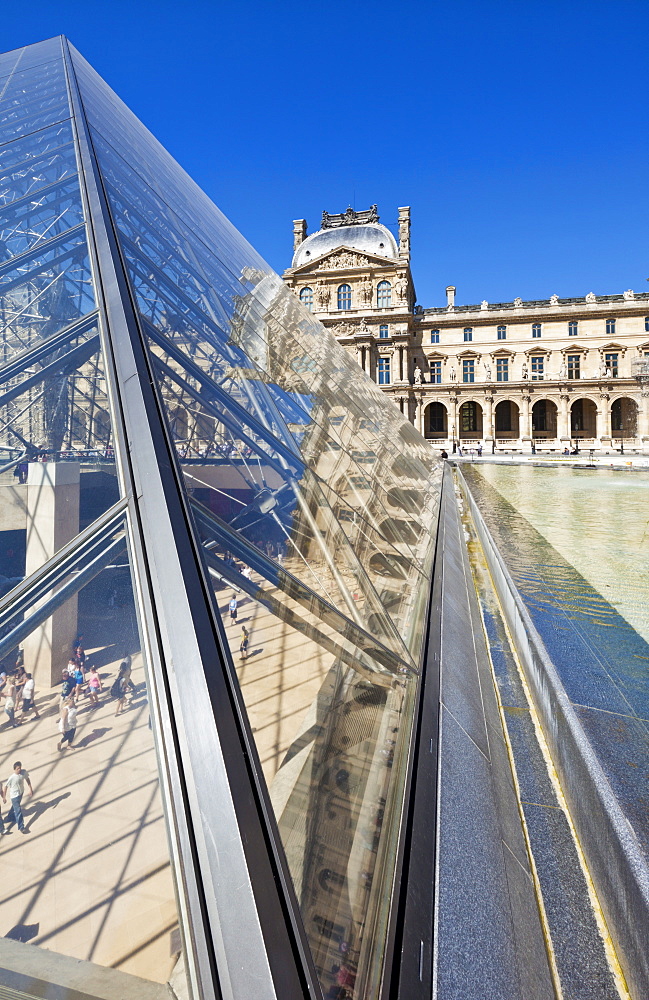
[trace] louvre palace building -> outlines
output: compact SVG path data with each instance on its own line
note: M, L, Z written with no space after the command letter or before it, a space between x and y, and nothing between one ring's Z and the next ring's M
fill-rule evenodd
M399 208L398 241L379 219L375 205L370 210L332 215L324 211L320 229L308 236L306 220L294 221L294 256L284 280L329 329L423 435L441 449L481 447L487 451L550 452L578 449L642 452L649 449L649 334L649 293L628 290L620 294L586 296L500 303L455 304L456 287L446 287L447 306L433 309L417 305L410 257L410 208Z

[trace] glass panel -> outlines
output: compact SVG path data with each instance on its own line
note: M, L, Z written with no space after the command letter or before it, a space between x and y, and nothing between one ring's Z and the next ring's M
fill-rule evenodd
M41 153L38 145L34 143L34 136L29 136L5 149L13 154L11 158L4 156L0 149L0 265L10 258L25 253L40 242L57 236L84 221L78 186L74 148L71 141L66 145L60 145L51 152Z
M111 419L95 314L14 360L0 372L0 576L14 584L37 569L71 539L120 498L113 451Z
M84 228L79 225L68 234L51 239L39 249L30 251L0 266L0 325L3 329L0 362L3 366L20 352L35 345L93 310L95 305L90 266Z
M149 709L149 680L142 652L123 520L118 522L78 547L77 551L34 592L19 593L0 613L0 680L6 724L2 779L7 801L2 807L4 870L0 913L5 934L25 949L25 968L36 981L53 973L33 956L35 947L75 960L57 965L57 974L78 982L78 959L121 973L123 997L139 993L141 978L162 984L181 971L177 910Z
M70 113L64 68L62 58L21 71L16 71L0 82L0 145L70 117Z
M375 998L380 986L410 737L433 549L441 468L419 435L240 236L76 53L72 52L97 154L176 451L190 498L196 532L261 760L320 979L326 993L337 989ZM128 162L116 153L128 148Z
M287 600L286 593L270 593L262 576L244 562L228 565L226 553L212 548L208 557L215 584L215 593L259 752L321 984L325 992L344 981L359 996L374 997L380 978L403 783L407 761L406 747L416 691L415 676L354 646L351 630L347 639L326 622L299 609L301 621L294 619L295 601Z

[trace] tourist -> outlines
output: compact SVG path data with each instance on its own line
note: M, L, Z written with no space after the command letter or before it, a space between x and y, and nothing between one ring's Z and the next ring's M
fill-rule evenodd
M2 799L5 804L8 791L11 803L11 809L5 818L5 822L10 823L15 822L22 833L26 834L29 831L25 828L21 805L25 782L28 786L30 797L34 794L28 772L22 769L21 761L15 761L12 773L2 786Z
M440 457L444 459L448 459L448 454L446 450L442 450L440 454Z
M111 688L111 695L118 700L115 713L115 718L122 713L126 705L128 691L131 684L130 677L130 669L126 661L123 661L119 669L119 673Z
M32 710L36 719L40 718L35 705L35 682L31 673L26 673L26 680L22 690L22 704L21 721Z
M4 710L10 724L14 728L19 725L15 718L16 696L16 686L13 676L10 675L3 693L5 698Z
M75 676L76 670L76 665L73 660L70 660L67 667L62 672L62 682L60 696L59 709L61 709L66 699L76 691L76 680Z
M75 749L73 745L73 741L76 731L78 712L73 694L65 700L59 721L59 731L62 735L57 745L57 751L63 751L63 744L67 742L68 748Z
M244 624L242 626L242 630L240 644L240 654L243 659L247 658L248 649L249 641L249 632Z
M233 594L231 599L229 603L229 608L230 618L233 623L236 623L237 620L238 606L236 594Z
M86 679L88 687L88 694L91 705L94 706L99 703L99 694L102 689L101 679L95 666L90 665L86 673Z

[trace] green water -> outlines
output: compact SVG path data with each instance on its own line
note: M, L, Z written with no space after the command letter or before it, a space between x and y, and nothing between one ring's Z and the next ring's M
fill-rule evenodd
M608 601L645 640L649 643L649 473L588 470L482 463L474 466L495 489Z

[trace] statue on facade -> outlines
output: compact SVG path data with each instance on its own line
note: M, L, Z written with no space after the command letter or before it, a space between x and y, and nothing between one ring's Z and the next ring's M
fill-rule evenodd
M630 300L634 300L634 291L631 289L627 289L623 294L623 298L628 301Z
M481 305L481 307L480 307L482 311L487 311L488 309L488 301L486 300L482 300Z
M521 374L521 378L526 381L529 377L529 375L527 363L524 362L522 366Z
M315 287L316 300L320 309L325 311L328 307L330 298L330 290L328 286L321 282L318 282Z
M598 377L602 378L606 377L607 367L604 361L602 360L599 365L598 370Z
M362 301L368 303L372 303L374 291L374 286L371 278L367 277L360 284L360 292Z
M395 283L395 289L400 300L405 301L407 296L408 288L408 281L405 275L401 274L397 279Z
M421 387L423 379L423 374L421 368L416 364L414 371L414 384Z
M457 376L456 371L454 367L451 366L449 370L448 376L450 381L455 383Z
M596 297L594 293L593 292L589 292L585 297L585 301L588 303L595 303L596 301Z
M522 298L518 297L517 296L514 300L514 307L519 308L523 306Z
M490 364L486 362L484 362L485 377L486 381L490 382L492 377Z
M557 305L559 304L559 300L558 295L554 294L550 297L550 301L549 299L551 305Z
M559 369L559 379L566 379L567 375L567 367L566 363L564 359Z
M368 217L366 221L371 224L372 223L378 223L379 221L377 206L376 204L370 206Z
M365 318L361 318L357 331L358 334L366 336L372 335L370 329Z

